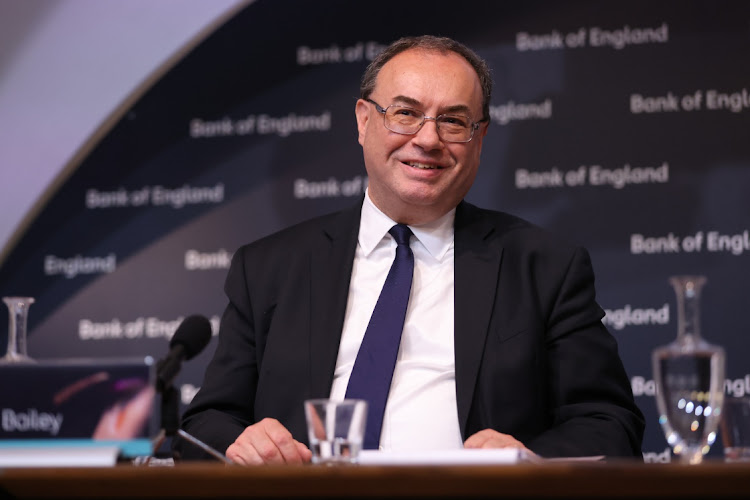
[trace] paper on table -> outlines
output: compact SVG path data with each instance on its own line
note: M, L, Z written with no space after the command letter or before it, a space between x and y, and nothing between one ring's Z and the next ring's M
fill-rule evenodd
M0 449L0 468L23 467L110 467L116 464L120 449L116 446L103 446L88 448L69 446L57 446L53 447L15 448Z
M105 467L115 465L120 457L133 457L152 454L152 445L150 440L146 438L137 438L130 440L58 439L22 439L0 440L0 467L74 467L78 466L95 467Z
M464 449L433 451L392 451L364 450L360 451L358 462L363 465L492 465L513 464L525 462L539 462L543 460L539 457L524 450L507 448L505 449Z

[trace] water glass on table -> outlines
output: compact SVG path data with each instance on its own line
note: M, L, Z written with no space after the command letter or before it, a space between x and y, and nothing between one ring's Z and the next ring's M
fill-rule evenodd
M726 462L750 462L750 397L726 397L722 411L721 431L724 448L724 454Z
M308 430L308 434L313 463L330 465L339 464L352 464L357 462L363 441L367 415L367 402L363 400L347 399L340 401L335 401L327 399L313 399L304 402Z

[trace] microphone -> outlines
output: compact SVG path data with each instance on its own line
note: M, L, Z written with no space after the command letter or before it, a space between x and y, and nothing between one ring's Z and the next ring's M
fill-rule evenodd
M157 363L156 386L157 390L161 395L161 420L162 428L158 435L153 439L152 448L152 456L148 457L145 463L150 464L151 459L167 437L175 438L179 436L226 464L233 464L226 456L192 435L181 429L179 411L179 392L173 385L174 379L181 369L182 361L191 359L201 352L208 344L212 335L211 324L208 319L200 315L193 315L184 319L178 327L169 343L170 349L168 355ZM173 451L173 459L178 458Z
M211 325L208 319L200 315L193 315L184 319L175 332L169 344L170 348L168 355L157 363L157 378L156 383L158 392L163 393L172 386L174 379L181 369L182 361L191 359L201 352L208 344L212 334Z

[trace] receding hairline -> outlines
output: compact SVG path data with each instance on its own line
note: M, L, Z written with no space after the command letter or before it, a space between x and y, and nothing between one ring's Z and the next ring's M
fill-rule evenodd
M385 65L400 54L415 51L445 55L455 54L469 64L477 78L481 92L483 121L490 121L489 104L493 85L491 71L486 61L479 56L469 47L451 38L428 35L401 38L392 43L372 60L363 74L360 86L360 98L365 99L369 98L376 86L380 72Z
M468 68L474 77L473 82L478 90L481 107L483 96L482 87L480 79L472 65L462 55L451 50L434 49L419 47L415 47L403 51L396 54L385 62L379 69L375 77L374 84L368 98L370 97L377 87L381 72L391 63L400 57L409 54L420 53L426 55L437 55L447 57L452 57L463 62ZM422 103L410 96L406 95L394 96L395 101L403 101L404 104L413 106ZM455 111L470 112L468 104L456 104L448 108L461 108L451 110Z

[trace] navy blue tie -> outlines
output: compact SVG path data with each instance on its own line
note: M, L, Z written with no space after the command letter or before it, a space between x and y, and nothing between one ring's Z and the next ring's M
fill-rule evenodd
M377 449L379 445L384 411L399 348L411 287L414 265L414 257L408 242L412 233L407 225L397 224L391 228L389 232L397 242L396 255L374 309L354 364L347 388L346 398L368 400L368 413L364 443L364 449Z

